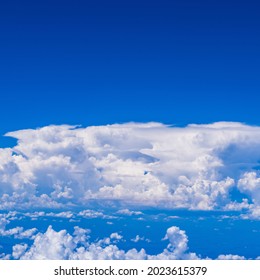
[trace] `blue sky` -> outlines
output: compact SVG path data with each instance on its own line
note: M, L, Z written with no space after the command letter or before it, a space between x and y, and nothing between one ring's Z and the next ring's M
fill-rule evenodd
M259 3L255 1L140 1L10 1L1 4L1 22L2 26L0 52L1 58L0 111L2 122L0 133L22 128L65 123L87 125L95 125L131 121L147 122L152 121L182 125L190 123L207 123L220 120L239 121L251 124L259 124L258 114L259 92L260 87L259 78L260 63L259 59L260 35Z
M11 0L0 4L1 41L0 48L0 135L8 134L0 139L0 259L186 259L211 258L228 259L259 258L260 186L260 122L259 118L260 90L260 19L259 14L260 4L256 1L216 1L212 0L154 1L82 1L21 1ZM81 125L76 127L66 125Z

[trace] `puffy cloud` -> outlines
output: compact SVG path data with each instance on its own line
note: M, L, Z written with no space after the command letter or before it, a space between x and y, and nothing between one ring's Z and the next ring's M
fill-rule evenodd
M37 231L37 229L35 228L24 230L24 228L18 226L13 228L7 229L6 228L7 225L10 224L10 220L17 214L14 212L12 213L4 214L0 214L0 236L12 236L17 239L32 239Z
M260 205L260 177L258 177L256 172L245 172L243 176L238 182L238 187L241 192L250 195L250 196L255 204Z
M243 200L242 198L242 202L239 202L233 201L228 204L224 207L225 210L232 211L239 211L243 209L248 209L252 208L252 204L249 204L249 203L248 199L244 198Z
M16 234L15 238L24 239L33 239L35 236L35 234L38 230L36 228L32 228L21 232L17 235Z
M252 172L248 172L244 173L242 177L239 179L238 184L238 189L242 192L240 193L244 193L250 197L250 198L253 202L253 204L247 204L248 200L244 200L241 204L246 208L246 205L249 210L248 214L242 214L241 217L247 219L255 219L259 220L260 218L260 178L257 173L258 172L254 171Z
M116 245L112 244L112 239L121 240L122 236L117 233L112 233L108 239L108 237L94 242L89 242L90 237L89 235L90 231L77 227L73 228L75 229L73 234L69 234L66 230L56 231L50 226L49 226L46 232L37 234L32 245L30 246L26 244L17 244L13 246L12 257L14 259L26 259L33 260L46 259L44 260L57 259L86 260L139 260L137 259L144 260L148 259L153 260L175 260L200 259L200 257L194 253L189 252L188 243L188 237L184 231L175 226L168 228L164 240L169 240L169 244L167 246L161 253L154 255L147 254L144 248L139 251L134 248L127 251L122 250ZM220 255L216 258L222 260L242 260L246 258L238 255L227 254L229 255ZM7 258L8 260L11 256L2 254L2 259Z
M14 259L18 259L24 254L28 247L28 245L26 244L17 244L13 246L13 249L12 256Z
M168 227L166 234L164 238L164 240L169 240L170 243L169 243L167 247L162 253L155 256L149 256L148 259L160 259L164 260L193 259L199 259L199 258L195 253L191 253L187 252L188 250L188 238L185 232L186 231L180 230L178 227L174 226L169 228Z
M140 205L158 207L198 209L206 210L217 209L227 209L240 203L231 194L234 189L241 194L243 199L250 197L249 207L260 205L259 180L259 174L260 146L260 127L249 126L240 123L220 122L214 124L198 125L191 125L181 128L169 126L158 123L132 123L82 128L64 125L58 126L47 126L42 128L22 130L6 134L19 140L15 147L0 149L0 209L37 208L63 208L77 206L83 206L94 201L100 204L110 206L118 203L122 205L136 207Z
M40 233L35 237L34 242L30 249L26 251L27 246L19 246L15 245L13 248L13 254L14 258L19 257L22 259L67 259L73 250L76 246L72 236L68 234L66 230L63 230L59 232L55 232L50 226L44 234Z
M23 227L17 227L6 230L1 230L0 232L0 236L14 236L14 238L19 239L30 239L34 238L34 234L38 231L36 230L38 229L34 228L26 230L25 231Z
M246 214L242 214L239 216L243 219L259 220L260 220L260 206L252 206Z
M167 248L171 250L172 251L174 251L179 255L183 254L186 250L187 252L188 246L187 248L188 239L186 235L185 231L181 230L177 227L174 227L174 226L167 229L167 232L164 238L164 239L168 239L170 242L170 243Z
M11 255L10 254L6 254L2 253L0 255L0 260L10 260L11 259Z
M120 240L124 237L116 232L114 234L113 232L110 236L111 240L112 239Z
M28 248L28 246L18 244L13 247L13 257L21 259L119 259L124 256L124 251L120 251L116 245L110 245L110 238L107 238L100 240L96 243L88 243L88 235L89 231L78 227L75 227L74 235L70 235L66 230L62 230L57 232L50 226L45 233L38 233L34 240L34 242L32 246Z
M139 252L134 248L130 250L126 251L119 249L117 245L113 245L111 239L121 240L122 236L117 233L112 233L109 238L105 238L92 243L89 242L89 231L76 226L73 235L69 234L66 230L56 231L50 226L49 226L46 232L37 234L34 239L34 243L30 247L26 244L17 244L13 246L13 250L12 257L16 259L103 259L101 260L108 259L198 259L195 253L191 253L187 252L188 248L187 243L188 243L188 239L184 231L181 230L177 227L170 227L167 231L164 239L170 240L166 249L161 253L157 255L148 255L143 248Z

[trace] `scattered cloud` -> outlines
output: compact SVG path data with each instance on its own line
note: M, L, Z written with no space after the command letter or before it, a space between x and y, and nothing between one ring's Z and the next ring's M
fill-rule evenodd
M229 254L227 255L219 255L217 259L220 260L245 260L245 257L243 256Z
M111 240L112 239L120 240L124 237L116 232L114 234L113 232L110 236Z
M131 240L131 241L136 243L140 241L145 241L149 243L150 241L151 243L151 240L144 237L145 236L141 237L138 235L136 235L136 237L132 239Z
M37 229L35 228L28 229L26 230L22 227L17 226L17 227L6 229L6 227L10 222L9 218L10 219L8 214L1 214L0 217L0 236L7 236L11 237L12 236L16 239L33 239L34 235L37 231Z
M148 255L143 248L138 252L135 248L128 251L121 250L117 246L113 244L113 239L117 240L121 240L122 236L117 233L112 233L109 238L104 238L92 243L89 242L89 231L76 227L73 235L69 234L66 230L56 231L50 226L45 233L39 233L34 237L34 242L30 247L26 244L17 244L13 246L13 251L12 256L16 259L95 259L191 259L189 258L195 259L199 258L193 253L187 253L188 247L187 245L188 239L184 231L181 230L177 227L172 227L167 230L164 240L165 239L169 240L169 244L165 250L161 254L155 255Z
M63 212L59 212L57 213L49 212L51 213L46 213L46 216L54 217L63 218L71 219L74 215L71 211L67 211Z
M77 215L85 218L92 219L96 218L109 219L115 219L116 217L111 215L107 215L100 211L96 211L91 209L85 209L87 210L80 211Z
M135 248L125 251L115 245L113 240L121 240L122 236L117 233L112 233L110 236L94 242L89 242L90 237L89 235L90 231L77 227L73 228L75 229L73 234L69 234L66 230L55 231L50 225L45 233L39 233L35 236L33 244L30 246L24 243L13 245L12 258L14 259L43 260L59 259L82 260L96 260L100 259L104 260L108 259L115 260L128 260L132 259L136 260L140 259L163 260L200 259L200 257L195 253L189 252L188 243L188 238L185 232L179 228L174 226L167 229L166 235L163 239L169 241L168 245L161 253L154 255L147 254L145 249L137 250ZM234 255L219 255L217 259L234 259L241 260L246 258L242 256ZM10 258L10 256L2 255L2 258Z
M118 209L117 214L129 216L138 215L142 215L144 214L140 211L131 211L128 209L120 209L122 210L119 210Z

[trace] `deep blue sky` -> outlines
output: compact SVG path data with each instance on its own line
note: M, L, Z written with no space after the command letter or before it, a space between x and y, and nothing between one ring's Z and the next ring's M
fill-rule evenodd
M240 121L252 124L260 124L259 114L260 94L260 1L175 0L87 1L67 0L21 1L10 0L1 2L0 15L1 34L0 55L0 116L1 120L0 133L22 128L29 128L52 124L68 123L72 124L93 125L131 121L157 121L182 125L189 123L204 123L222 120Z

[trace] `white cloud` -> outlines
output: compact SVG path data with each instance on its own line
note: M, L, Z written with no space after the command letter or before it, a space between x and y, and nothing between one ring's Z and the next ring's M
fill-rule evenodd
M260 153L260 127L249 126L240 123L224 122L204 125L192 125L182 128L168 126L157 123L149 123L143 124L133 123L81 128L63 125L59 126L48 126L38 129L31 129L12 132L7 135L18 139L18 144L13 148L0 149L0 209L37 208L63 208L77 206L85 206L89 202L94 202L110 205L119 203L125 207L153 206L158 207L198 209L206 210L235 208L239 202L230 195L234 188L247 198L249 195L253 206L258 206L260 202L259 183L259 172L255 170L259 167Z
M198 259L198 256L194 253L187 253L188 249L188 238L185 232L186 231L181 230L177 227L173 226L173 227L168 228L166 234L164 238L164 240L169 240L169 243L170 242L165 250L160 254L156 256L151 256L150 259Z
M131 241L136 243L140 241L145 241L149 243L150 241L151 243L151 240L144 237L145 236L140 237L139 235L136 235L135 238L131 239Z
M15 259L20 259L20 257L24 254L28 247L28 245L26 244L17 244L13 246L12 258L13 257Z
M6 254L2 253L0 255L0 260L10 260L11 259L11 255L10 254Z
M245 260L245 257L243 256L229 254L227 255L219 255L217 259L220 260Z
M247 172L245 173L244 173L242 178L238 181L238 189L243 193L249 194L255 204L260 205L260 177L258 177L256 172Z
M132 239L131 240L131 241L136 243L137 242L145 240L144 239L144 237L140 237L139 235L136 235L136 237Z
M243 219L259 220L260 220L260 206L253 206L255 207L251 207L248 213L244 214L242 214L239 216Z
M70 211L66 211L64 212L55 213L51 212L52 213L46 213L46 216L55 217L61 218L65 218L69 219L73 217L75 215Z
M35 234L38 230L36 228L32 228L21 232L20 233L15 235L15 238L23 239L27 238L25 239L33 239L35 236Z
M13 228L7 229L6 228L7 225L10 224L10 221L16 213L14 212L12 213L4 214L0 214L0 236L7 236L11 237L12 236L17 239L32 239L37 231L37 229L35 228L24 230L24 228L18 226Z
M117 213L120 214L128 216L138 215L142 215L143 213L140 211L131 211L128 209L120 209L122 210L118 210Z
M23 259L67 259L68 257L76 246L72 236L68 234L66 230L63 230L59 232L55 232L50 226L44 234L40 233L35 237L33 245L26 251L27 247L23 247L15 245L13 248L13 256Z
M114 234L113 232L110 236L111 240L112 239L120 240L124 237L116 232Z
M90 231L77 227L76 226L74 232L71 236L66 230L56 231L50 226L45 233L38 233L34 239L34 243L30 246L26 244L17 244L13 246L12 258L17 259L32 259L30 260L44 259L48 260L53 259L90 260L104 260L108 259L117 260L128 260L132 259L136 260L140 259L163 260L199 259L201 258L195 253L189 252L188 243L188 237L184 231L175 226L168 228L164 240L169 240L169 244L167 246L161 253L154 255L147 254L144 248L139 251L134 248L127 251L122 250L116 245L112 244L112 239L121 240L122 236L117 233L112 233L109 238L104 238L95 242L89 242L90 237L89 235ZM242 256L229 254L230 255L219 255L216 259L234 259L241 260L246 258ZM2 258L10 258L10 255L6 256L2 254Z
M233 203L233 201L228 204L224 207L224 210L233 211L239 211L243 209L248 209L252 208L252 204L249 204L248 199L244 198L243 200L242 198L242 202L238 202L234 201Z
M78 217L79 216L90 219L96 218L109 219L115 219L116 217L111 215L107 215L100 211L90 210L92 209L85 209L87 210L83 210L78 213Z
M65 229L57 232L50 226L45 233L39 233L34 237L34 242L30 247L26 244L17 244L13 246L13 251L12 256L16 259L95 259L196 259L198 258L195 253L191 253L187 252L188 248L187 243L188 243L188 239L184 231L181 230L177 227L170 227L167 231L164 239L170 240L166 249L161 253L157 255L148 255L143 248L139 252L134 248L128 251L125 251L112 244L112 239L121 240L122 236L117 233L112 233L109 238L104 238L92 243L89 242L89 231L76 226L73 235L69 234Z

